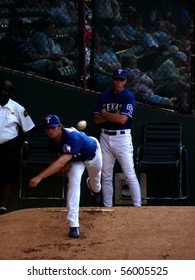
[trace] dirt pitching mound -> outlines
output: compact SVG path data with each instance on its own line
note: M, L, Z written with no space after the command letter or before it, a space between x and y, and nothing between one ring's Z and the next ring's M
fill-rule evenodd
M161 260L195 260L195 207L155 206L145 206L140 208L130 207L125 207L102 208L84 207L80 207L80 231L81 235L79 239L72 239L68 237L69 225L66 219L67 212L67 208L37 208L14 211L0 217L0 259L3 260L76 260Z

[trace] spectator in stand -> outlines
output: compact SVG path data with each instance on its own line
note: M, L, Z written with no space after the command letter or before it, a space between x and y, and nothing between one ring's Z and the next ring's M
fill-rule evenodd
M112 86L112 79L113 69L121 67L121 64L115 53L113 49L112 50L111 42L108 41L104 39L100 39L100 47L99 52L95 57L94 63L95 73L95 77L97 89L100 90L106 89Z
M86 41L85 56L86 62L86 66L88 69L90 65L91 53L92 37L92 30L88 30L86 33Z
M118 1L114 0L93 0L94 5L96 8L96 19L98 31L98 32L102 37L102 30L106 27L110 28L114 25L116 25L120 22L121 18L120 11L120 6Z
M191 90L190 82L186 79L186 75L180 73L180 67L183 66L183 67L187 66L187 58L186 54L180 51L177 46L171 45L167 51L163 52L163 58L162 63L158 64L159 65L151 70L150 76L153 80L155 84L155 93L161 96L169 97L177 97L177 105L180 110L189 111L190 96Z
M120 22L122 18L121 15L121 5L120 7L121 3L119 1L115 0L111 0L111 4L113 13L115 20L118 20L116 21Z
M32 29L32 24L30 20L25 18L14 18L10 20L8 32L6 34L1 40L2 50L2 54L5 60L8 65L26 68L30 70L36 70L41 73L50 72L54 71L56 68L56 63L50 60L48 54L41 54L37 53L32 44L30 40L30 37Z
M75 38L74 40L73 36L67 35L66 36L59 39L58 40L60 47L62 51L64 57L65 57L70 61L74 62L76 58L77 60L79 55L78 51L78 48L76 47Z
M169 47L168 51L166 51L165 50L164 55L167 56L172 59L174 63L177 68L182 79L184 81L188 83L192 82L191 81L191 66L189 63L189 59L185 52L181 51L180 50L177 46L172 45L172 46Z
M172 22L172 16L171 12L167 11L163 14L157 14L156 23L155 21L154 29L151 35L152 35L155 40L157 41L160 46L165 46L167 49L176 39L178 31L176 26L177 25Z
M86 65L88 69L90 65L91 55L92 39L93 39L92 36L93 36L92 32L93 32L92 30L88 30L86 33L86 50L85 48L86 54ZM96 55L99 51L99 36L97 32L96 31L95 38L95 44L96 50L95 48Z
M172 24L172 13L170 11L166 11L164 12L159 12L157 18L156 23L156 27L160 30L166 32L164 33L169 33L169 29Z
M155 95L153 90L154 88L154 83L152 79L147 75L137 68L137 59L135 55L128 55L122 57L122 61L121 63L122 67L126 70L127 79L126 88L134 93L135 95L136 100L144 101L156 104L162 106L166 105L167 106L174 106L173 101L175 98L170 99L165 97L162 97L158 95Z
M65 65L72 65L73 62L68 59L64 56L63 50L61 48L60 44L54 42L54 38L56 33L55 25L53 21L47 18L46 19L42 19L40 20L36 31L31 35L30 39L33 46L40 55L44 55L48 56L49 59L56 62L56 67L61 67Z
M141 31L137 34L139 34L138 38L141 45L147 49L152 47L153 48L161 46L169 47L169 46L175 38L176 30L176 25L172 24L171 19L172 14L168 11L164 13L158 13L157 10L153 10L150 12L154 13L152 15L153 18L151 20L151 15L149 15L149 17L147 21Z
M147 49L151 49L158 48L159 46L158 42L157 41L152 35L153 31L153 27L151 26L147 26L138 32L137 33L136 38L139 44L145 48L147 51Z
M118 50L117 51L130 48L135 45L136 40L134 36L130 33L128 31L128 23L127 19L122 19L118 25L114 25L111 30L111 35L112 33L115 39L115 41L114 48Z
M186 34L185 35L189 34L189 31L192 30L193 22L193 14L192 16L193 9L191 9L191 4L190 4L189 4L188 8L187 5L183 6L181 5L178 11L178 15L177 13L179 27L182 33ZM190 3L190 0L189 2Z
M61 0L50 0L50 6L48 9L48 15L55 21L56 25L64 26L65 25L72 23L73 20L67 6L66 2Z
M100 66L106 71L108 71L112 76L113 69L118 67L121 66L120 62L117 57L115 53L112 48L112 46L110 42L104 39L101 39L100 42L100 50L97 56L96 55L95 63L97 63L99 67Z
M149 25L153 26L155 28L157 24L158 14L158 8L156 4L154 4L152 8L149 12L149 15L147 20Z
M158 44L160 46L165 46L167 49L175 39L176 26L173 24L171 24L167 29L165 32L163 29L156 28L154 32L151 34L154 39Z
M128 9L127 18L126 16L127 24L127 31L130 36L133 36L133 38L136 38L136 35L140 33L143 29L142 22L143 22L142 15L138 13L136 9L134 7L130 6Z
M182 51L187 55L188 63L192 62L191 61L191 53L192 55L191 51L192 53L191 46L191 41L187 39L184 38L182 41L181 51Z
M43 0L24 0L26 1L22 0L14 0L14 7L19 7L34 8L44 8L48 5L47 1Z
M88 30L85 35L86 37L85 57L86 69L86 74L87 82L89 87L94 86L94 63L93 63L96 56L99 51L99 42L100 40L99 35L96 31L95 36L95 38L93 38L93 32L92 30ZM92 41L95 40L94 42Z

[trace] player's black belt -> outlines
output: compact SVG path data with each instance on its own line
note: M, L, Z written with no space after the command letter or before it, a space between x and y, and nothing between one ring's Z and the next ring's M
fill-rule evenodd
M109 135L113 136L116 135L125 134L126 133L125 130L110 131L103 129L102 129L102 132Z

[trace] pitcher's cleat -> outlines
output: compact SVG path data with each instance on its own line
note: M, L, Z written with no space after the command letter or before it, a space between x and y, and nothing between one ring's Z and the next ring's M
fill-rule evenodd
M69 236L72 238L79 238L80 234L79 229L79 227L70 227Z

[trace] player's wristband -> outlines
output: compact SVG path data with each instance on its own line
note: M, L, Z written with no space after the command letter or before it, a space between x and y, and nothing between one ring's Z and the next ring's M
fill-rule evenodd
M29 144L29 142L27 141L22 142L25 144Z

